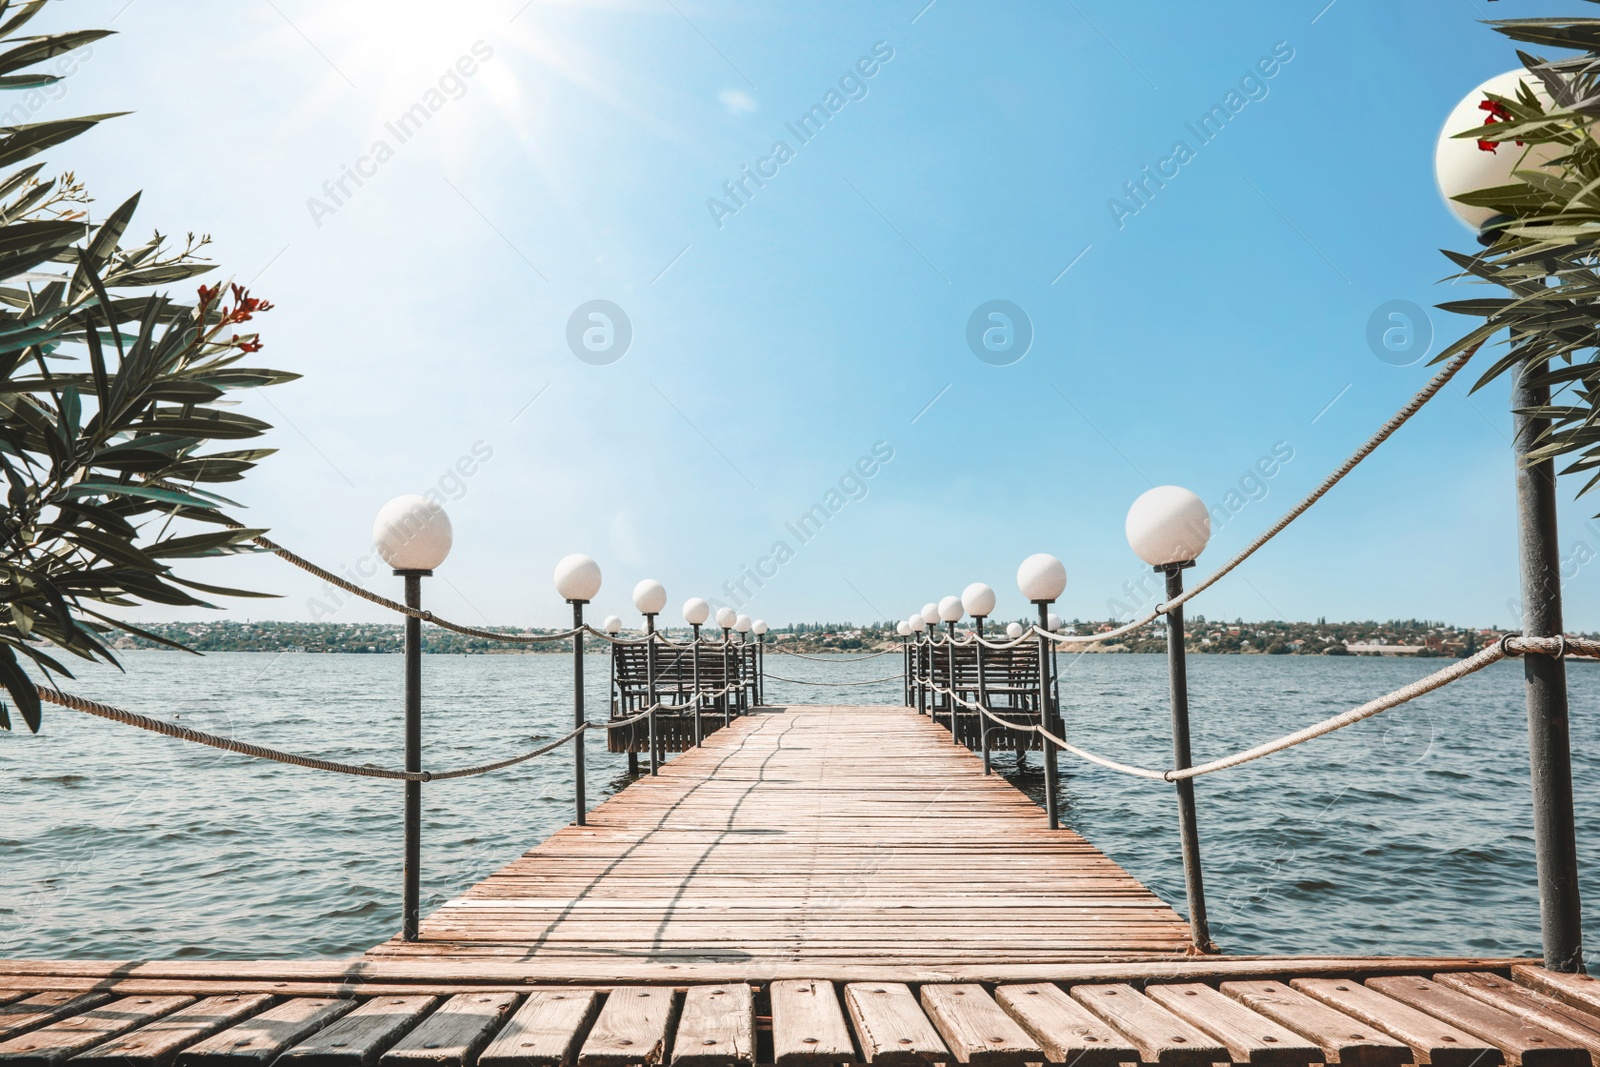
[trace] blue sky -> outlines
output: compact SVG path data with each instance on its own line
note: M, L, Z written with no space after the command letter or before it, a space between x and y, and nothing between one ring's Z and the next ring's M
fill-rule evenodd
M976 579L996 586L1002 616L1025 610L1012 578L1023 556L1048 550L1068 565L1065 616L1105 617L1144 574L1121 532L1127 505L1151 484L1185 484L1214 505L1243 490L1200 564L1221 562L1310 488L1427 379L1427 360L1398 367L1368 347L1368 321L1392 300L1426 307L1450 296L1439 248L1472 246L1434 191L1431 151L1443 116L1475 84L1516 64L1511 47L1478 20L1553 13L1548 5L1479 2L971 3L964 0L768 5L689 0L554 3L270 0L194 9L144 0L83 0L51 11L56 25L114 26L38 115L133 110L51 155L87 180L101 211L144 189L136 228L211 232L221 265L279 306L262 320L266 363L306 377L245 401L281 449L237 495L279 541L339 570L369 557L371 518L390 496L433 489L447 497L457 545L427 593L434 608L467 622L557 624L566 617L549 574L564 553L589 552L606 573L596 612L632 615L627 595L640 577L663 580L673 607L692 594L725 600L746 566L771 572L744 606L771 621L899 617ZM1441 618L1461 623L1513 625L1516 571L1506 388L1467 394L1448 391L1294 528L1192 608L1211 617ZM374 619L275 560L210 563L189 573L284 594L229 606L234 617ZM974 310L1002 299L1031 322L1031 347L1009 366L979 360L966 339ZM619 360L580 360L568 343L569 319L596 299L623 309L632 339ZM1597 564L1567 583L1569 627L1596 629ZM1593 503L1564 503L1563 550L1600 549ZM841 485L838 510L805 542L785 527ZM1243 104L1207 143L1191 127L1233 91ZM1140 205L1124 193L1148 165L1173 175ZM1467 323L1432 311L1433 351ZM769 175L734 202L724 189L749 169ZM790 129L817 104L829 116L819 129ZM871 478L846 477L878 448Z

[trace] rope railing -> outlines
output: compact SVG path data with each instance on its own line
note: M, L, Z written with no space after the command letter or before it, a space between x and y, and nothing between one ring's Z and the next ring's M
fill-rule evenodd
M1160 781L1175 782L1225 770L1278 753L1372 717L1448 685L1508 657L1529 653L1563 658L1570 653L1592 656L1600 655L1600 641L1569 637L1543 638L1508 636L1467 658L1348 711L1232 755L1190 767L1156 770L1123 763L1078 747L1045 729L1041 723L1019 723L1003 718L990 709L952 689L927 680L928 687L1001 726L1017 732L1038 734L1063 750L1087 762L1131 776Z
M551 743L509 758L490 763L442 771L403 771L366 764L351 764L302 755L193 729L43 686L36 686L39 696L46 702L177 739L207 746L242 755L310 769L354 776L418 782L440 781L476 776L516 765L559 748L594 724L584 723Z
M772 648L775 652L795 658L826 663L845 663L850 664L863 662L899 652L899 649L892 648L868 654L857 654L849 650L844 650L833 656L816 656L790 651L774 643ZM849 659L840 659L839 656L849 656Z
M848 687L874 685L903 680L903 674L895 674L879 678L859 681L833 682L787 678L766 672L766 679L782 682L823 687Z
M1140 629L1199 595L1243 563L1308 510L1410 419L1450 381L1477 352L1482 342L1463 351L1453 359L1337 468L1324 479L1316 488L1224 564L1198 583L1134 621L1107 632L1087 635L1057 634L1034 625L1031 632L1059 645L1090 644L1115 639Z

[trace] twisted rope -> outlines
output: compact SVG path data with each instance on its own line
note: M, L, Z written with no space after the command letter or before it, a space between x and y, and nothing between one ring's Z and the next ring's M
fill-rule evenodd
M812 656L786 650L774 643L772 650L781 654L793 657L817 662L834 663L839 662L838 656ZM849 653L841 653L854 656L847 663L863 662L901 651L897 649L889 649L870 654L856 655Z
M1207 577L1171 601L1161 604L1140 619L1104 633L1085 635L1059 635L1034 626L1031 631L1060 645L1087 644L1114 639L1137 630L1202 593L1240 565L1318 501L1433 398L1477 352L1482 341L1455 357L1421 390L1315 489L1230 560Z
M346 592L397 613L426 622L460 634L495 641L519 644L539 644L569 639L589 628L576 628L545 635L513 635L469 627L440 618L430 611L414 608L372 592L319 566L263 536L252 538L253 543L320 579Z
M1529 652L1560 657L1575 653L1587 656L1600 656L1600 641L1562 637L1543 638L1508 636L1468 658L1350 710L1236 754L1187 768L1155 770L1122 763L1080 748L1044 729L1041 724L1018 724L1001 719L989 709L945 687L930 683L928 687L1008 728L1041 735L1065 751L1088 762L1135 777L1173 782L1229 769L1287 749L1362 721L1447 685L1507 657Z
M623 719L614 719L589 724L597 728L616 729L625 727L650 717L658 711L678 712L696 708L698 702L693 701L675 705L659 701L630 717ZM742 688L743 683L730 683L718 689L703 691L696 695L701 699L714 698Z
M829 687L848 687L881 684L891 681L903 680L903 674L895 674L881 678L863 681L833 682L815 681L787 678L768 673L764 676L770 680L805 685Z
M184 727L42 686L36 686L40 698L47 702L163 735L243 755L301 767L355 776L425 782L474 776L505 768L539 756L560 747L591 726L587 722L548 745L496 762L444 771L402 771L368 765L354 765L300 755Z

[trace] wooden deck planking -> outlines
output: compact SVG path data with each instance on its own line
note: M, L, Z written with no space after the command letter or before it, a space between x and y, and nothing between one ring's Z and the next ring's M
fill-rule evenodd
M586 827L570 826L425 918L418 943L386 942L367 954L373 959L604 964L614 980L661 978L658 964L737 963L744 978L793 976L793 965L868 960L893 968L1182 955L1190 946L1188 927L1174 911L1108 857L1070 830L1049 831L1039 807L999 776L984 776L979 757L949 742L948 733L909 709L829 706L764 710L743 718L596 807Z

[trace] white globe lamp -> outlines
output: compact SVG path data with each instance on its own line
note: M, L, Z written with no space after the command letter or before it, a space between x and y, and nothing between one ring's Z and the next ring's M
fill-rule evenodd
M743 614L739 614L735 616L734 629L738 632L742 634L749 633L753 625L753 620L748 616Z
M1556 144L1524 146L1509 142L1495 144L1493 151L1479 145L1476 139L1455 136L1490 123L1491 112L1483 107L1491 95L1516 100L1521 84L1527 84L1548 111L1552 102L1537 78L1522 68L1491 77L1465 96L1450 113L1441 129L1435 152L1435 173L1440 193L1454 214L1475 233L1481 232L1494 216L1490 209L1459 203L1454 197L1487 189L1516 183L1513 170L1540 170L1569 149Z
M1205 503L1193 492L1177 486L1160 486L1147 491L1137 498L1129 510L1125 525L1128 542L1137 556L1157 570L1193 563L1208 544L1211 530L1211 515Z
M737 619L737 615L735 611L728 607L722 607L717 610L715 618L718 626L726 630L732 629Z
M769 631L768 623L761 619L756 619L752 625L752 631L759 637L764 637Z
M912 630L908 621L902 620L896 624L896 633L902 637L907 637L911 635Z
M1017 573L1017 582L1019 590L1026 599L1037 604L1053 603L1063 594L1067 583L1066 571L1061 561L1055 557L1044 553L1039 553L1030 556L1022 562Z
M1012 622L1007 625L1006 630L1007 637L1012 640L1016 640L1022 636L1024 632L1024 628L1019 622Z
M685 622L692 626L698 626L704 624L710 616L710 607L707 601L701 598L695 597L688 600L683 605L682 612Z
M966 613L977 619L984 619L993 612L996 602L996 595L993 589L986 584L981 582L968 585L961 595L961 603Z
M373 526L373 543L382 559L396 572L430 572L443 563L452 547L452 528L448 516L439 504L420 495L408 494L391 499L379 511Z
M956 596L946 596L939 601L938 608L939 619L947 623L952 624L960 620L965 612L961 598Z
M924 605L920 614L924 622L930 627L935 626L941 621L938 603L931 602Z
M927 624L921 615L917 614L912 616L907 620L907 624L913 633L920 633L925 632L927 628Z
M645 579L637 583L633 591L633 601L637 610L645 616L653 616L659 614L666 605L667 595L663 585L654 579Z
M613 635L619 633L622 628L622 619L616 615L608 615L604 621L603 628L606 632Z
M570 554L560 560L554 569L554 582L559 595L566 601L574 603L588 603L596 597L601 587L601 571L597 563L585 554Z
M1062 629L1063 621L1060 616L1054 613L1047 614L1047 622L1046 629L1051 632L1058 632Z

